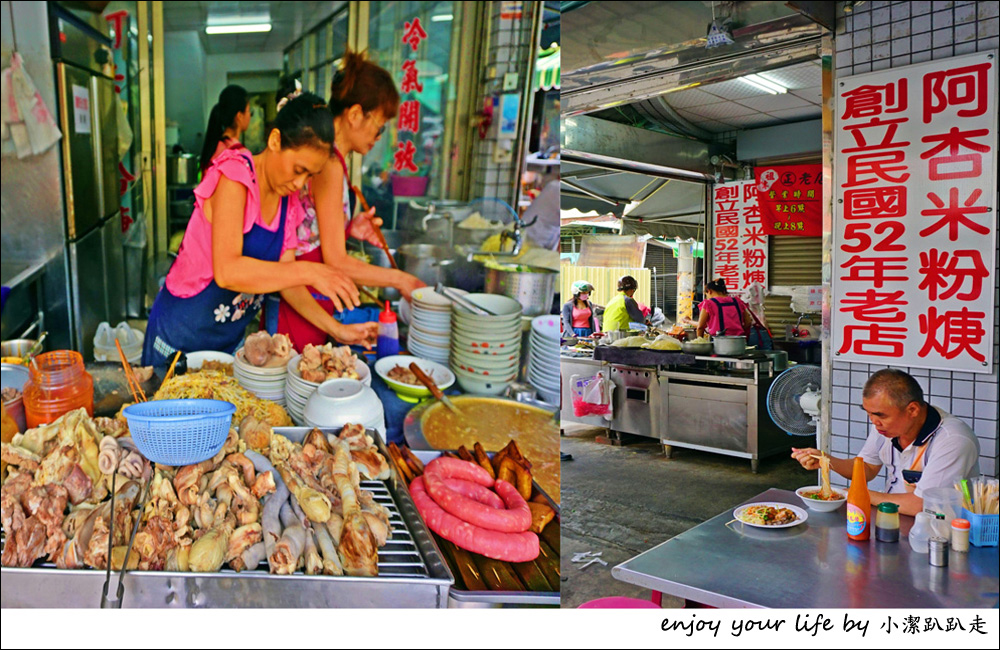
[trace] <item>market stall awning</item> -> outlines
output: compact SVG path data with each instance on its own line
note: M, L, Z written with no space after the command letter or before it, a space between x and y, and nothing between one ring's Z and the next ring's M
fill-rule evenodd
M534 90L544 90L559 89L561 81L561 55L559 46L555 46L547 50L542 51L540 56L536 62L536 72L534 82Z

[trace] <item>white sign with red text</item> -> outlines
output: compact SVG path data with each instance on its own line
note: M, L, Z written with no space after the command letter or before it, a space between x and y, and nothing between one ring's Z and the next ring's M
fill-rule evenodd
M981 373L992 372L993 357L997 168L997 54L991 51L843 78L837 84L833 242L833 350L836 360Z
M730 292L742 293L753 284L758 282L767 288L768 252L768 238L765 234L760 211L758 207L756 181L738 181L715 185L713 189L713 229L712 278L724 278Z

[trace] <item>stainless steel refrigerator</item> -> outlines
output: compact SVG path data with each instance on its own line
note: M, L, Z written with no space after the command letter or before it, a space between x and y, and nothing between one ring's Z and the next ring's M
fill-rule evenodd
M66 250L73 347L82 352L86 361L92 360L94 335L102 320L115 325L125 318L125 285L119 191L118 117L121 113L116 96L111 41L101 30L104 21L87 21L49 2L59 114L63 136L61 141L66 224Z

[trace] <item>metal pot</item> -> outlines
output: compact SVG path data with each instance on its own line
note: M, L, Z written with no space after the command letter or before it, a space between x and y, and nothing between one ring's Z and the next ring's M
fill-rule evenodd
M449 247L426 244L409 244L398 247L397 262L402 270L417 277L429 286L434 286L445 280L445 268L454 262L454 254Z
M742 356L746 350L746 339L742 336L716 336L714 339L714 350L716 355L732 357L737 356Z
M191 154L167 155L167 183L170 185L193 185L197 183L199 168L199 158Z
M773 372L779 372L786 370L788 366L788 353L782 350L765 350L764 353L771 358Z
M529 271L507 271L488 268L486 272L486 292L503 295L515 299L521 304L524 316L537 316L548 313L552 303L555 279L558 274L540 269Z
M37 339L13 339L4 341L0 345L0 356L5 357L24 357L37 343Z

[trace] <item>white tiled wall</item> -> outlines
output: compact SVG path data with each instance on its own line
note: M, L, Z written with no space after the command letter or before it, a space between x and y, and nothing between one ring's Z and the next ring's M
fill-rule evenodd
M856 7L851 14L839 13L835 44L836 76L846 76L982 51L1000 49L1000 2L990 1L965 1L867 2ZM1000 460L998 440L998 369L1000 365L1000 253L998 249L996 261L998 285L995 289L997 310L994 316L994 373L990 375L903 368L918 380L929 403L961 418L973 429L981 445L980 468L985 475L997 476ZM887 366L833 362L832 451L835 455L857 454L867 435L867 418L861 407L860 389L870 374Z

